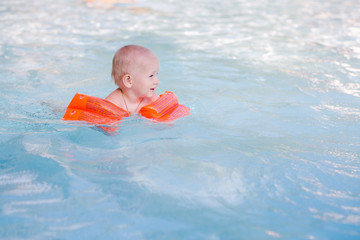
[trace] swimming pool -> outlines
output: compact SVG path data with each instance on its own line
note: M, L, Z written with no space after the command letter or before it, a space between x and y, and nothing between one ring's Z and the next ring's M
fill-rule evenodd
M0 2L0 59L1 103L0 113L0 238L5 239L360 239L360 144L359 134L360 112L360 17L357 0L339 1L282 0L230 1L199 0L189 2L168 0L138 1L134 4L92 5L79 0L50 1L46 0L33 1L14 0ZM159 93L169 90L175 92L180 102L191 108L191 115L170 124L153 123L138 117L131 117L122 121L116 134L108 135L90 126L60 120L73 95L77 92L105 98L115 87L110 78L112 56L119 47L129 43L147 46L157 54L161 62Z

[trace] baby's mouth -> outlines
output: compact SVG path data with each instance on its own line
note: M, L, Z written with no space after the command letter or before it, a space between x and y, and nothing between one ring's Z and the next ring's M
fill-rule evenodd
M150 90L154 91L156 89L154 88L150 88Z

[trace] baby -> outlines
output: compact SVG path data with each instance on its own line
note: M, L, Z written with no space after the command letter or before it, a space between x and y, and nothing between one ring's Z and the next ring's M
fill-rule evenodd
M133 114L137 114L142 107L151 103L158 99L160 97L154 92L159 83L158 74L160 66L159 60L152 51L144 47L136 45L128 45L119 49L115 54L113 58L112 69L112 73L111 75L114 80L116 85L119 87L107 96L106 99L116 105Z
M64 115L63 120L80 121L84 121L95 124L112 124L117 123L123 118L138 113L143 117L159 122L171 122L190 114L190 109L184 105L180 104L176 95L172 91L167 91L159 96L154 92L159 83L158 76L160 65L159 60L152 51L144 47L136 45L128 45L119 49L114 55L112 67L112 76L118 88L111 93L104 99L83 94L76 93L68 106ZM114 105L119 107L118 109Z

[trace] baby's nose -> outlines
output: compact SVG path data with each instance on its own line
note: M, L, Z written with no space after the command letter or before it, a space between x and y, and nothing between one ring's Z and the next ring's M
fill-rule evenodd
M155 85L158 85L159 84L159 80L157 76L156 75L154 82Z

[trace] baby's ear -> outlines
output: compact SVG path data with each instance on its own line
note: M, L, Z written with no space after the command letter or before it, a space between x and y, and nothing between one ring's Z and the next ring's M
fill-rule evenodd
M130 88L131 88L131 87L133 83L133 79L131 75L129 74L125 74L124 76L123 74L122 81L125 87Z

